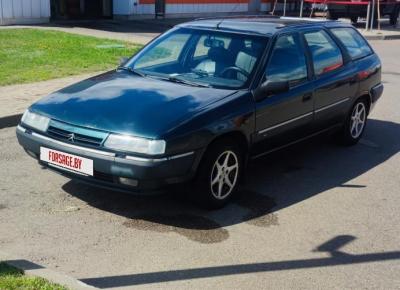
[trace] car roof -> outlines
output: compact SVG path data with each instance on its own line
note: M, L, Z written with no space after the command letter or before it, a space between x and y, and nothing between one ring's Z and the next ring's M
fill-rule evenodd
M180 27L203 29L209 29L244 33L249 34L255 34L271 36L278 32L306 27L337 26L349 26L349 24L345 24L341 22L321 19L288 17L261 16L257 15L258 16L238 16L221 18L204 18L176 25Z

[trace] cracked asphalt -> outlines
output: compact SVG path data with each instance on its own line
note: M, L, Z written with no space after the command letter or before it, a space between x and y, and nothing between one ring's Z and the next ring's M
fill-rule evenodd
M330 138L321 137L308 141L254 162L249 169L248 179L240 196L230 205L219 211L204 211L194 206L184 194L178 195L173 192L159 196L133 196L95 188L77 183L42 168L19 147L15 135L15 126L5 126L0 131L0 250L50 269L66 274L99 288L182 289L249 289L253 288L274 289L400 289L400 109L399 88L400 74L399 41L372 41L383 62L383 75L385 93L370 116L365 135L359 145L348 148L338 146Z

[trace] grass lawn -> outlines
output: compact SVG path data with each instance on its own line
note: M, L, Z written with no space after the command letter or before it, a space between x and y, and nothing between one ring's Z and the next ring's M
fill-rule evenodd
M78 35L56 31L33 29L0 29L0 86L5 85L33 82L79 74L109 69L117 66L121 57L132 55L140 49L141 45L120 41Z
M22 271L19 270L4 263L0 262L0 288L1 290L5 289L10 290L68 290L64 287L50 282L42 278L35 277L25 276Z

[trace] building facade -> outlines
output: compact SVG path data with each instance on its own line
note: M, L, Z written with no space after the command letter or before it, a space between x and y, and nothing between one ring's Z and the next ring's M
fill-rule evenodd
M164 15L167 17L190 15L209 15L215 13L256 13L264 11L269 11L270 7L270 0L114 0L114 15L123 16L134 17L158 15Z
M145 18L149 18L157 16L170 17L211 16L217 13L223 14L238 13L256 13L270 11L273 0L0 0L0 25L42 23L48 22L52 19L85 19L108 18L126 19Z
M45 23L49 21L50 17L50 0L0 0L0 25L24 24L41 23Z

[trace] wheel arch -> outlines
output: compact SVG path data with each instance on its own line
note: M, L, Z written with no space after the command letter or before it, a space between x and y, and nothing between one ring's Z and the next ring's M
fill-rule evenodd
M354 100L350 108L352 108L357 101L361 99L364 99L366 101L367 105L367 114L369 114L371 108L372 102L372 97L370 93L368 92L362 92L358 97L354 98Z
M242 150L243 155L244 169L247 165L248 158L250 147L250 142L243 131L235 130L233 131L225 132L219 135L212 138L205 148L201 155L201 156L198 161L195 172L197 173L202 164L205 157L213 145L217 144L219 142L233 142L234 144L238 144Z
M230 141L234 142L236 141L237 143L243 151L244 154L247 154L250 146L249 141L245 134L241 131L237 130L234 131L226 132L214 137L209 143L205 151L206 153L215 143L219 142L223 142L226 141L226 142Z
M359 97L356 99L356 101L362 99L364 99L366 101L367 105L367 114L369 114L371 108L372 100L372 96L368 93L364 93L366 94L363 94Z

